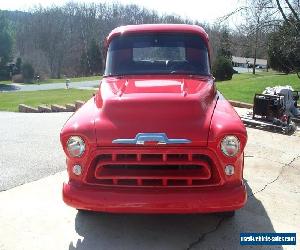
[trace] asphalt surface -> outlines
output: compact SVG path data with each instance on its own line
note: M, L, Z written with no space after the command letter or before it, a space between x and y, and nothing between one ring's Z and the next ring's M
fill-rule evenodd
M4 112L0 112L0 130L1 134L0 145L0 191L7 190L22 184L37 180L56 173L65 169L65 157L60 144L59 135L61 129L72 113L26 113ZM296 139L290 139L296 137L297 143L291 147L298 148L300 141L300 132L298 131L291 137L283 135L273 134L269 132L259 132L260 133L269 133L274 137L282 137L282 140L286 140L290 141ZM243 114L249 110L244 109L239 109L239 113ZM255 132L256 130L250 130Z
M34 91L45 90L62 89L66 88L66 86L65 82L60 82L62 83L41 84L40 85L36 84L10 84L8 85L0 84L0 92L21 91ZM69 88L84 89L92 89L99 85L100 81L100 78L99 80L93 81L74 82L69 83Z
M1 136L0 141L0 191L6 190L28 182L36 180L58 172L65 169L65 162L64 154L60 145L59 136L60 131L66 121L72 113L53 113L49 114L41 113L28 113L0 112L0 132Z

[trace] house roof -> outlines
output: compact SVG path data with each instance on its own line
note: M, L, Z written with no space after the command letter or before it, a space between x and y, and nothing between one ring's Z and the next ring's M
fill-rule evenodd
M254 64L254 58L250 58L240 57L232 56L232 62L244 64L247 64L247 62L250 64ZM267 60L265 59L258 59L257 57L256 62L256 64L259 65L267 65Z

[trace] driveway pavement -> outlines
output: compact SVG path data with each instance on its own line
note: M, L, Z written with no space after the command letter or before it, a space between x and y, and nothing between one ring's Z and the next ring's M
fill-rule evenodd
M249 140L245 153L245 167L244 176L248 190L248 201L245 207L239 210L234 218L229 219L216 215L121 215L94 213L81 213L67 206L62 202L61 195L62 182L67 178L65 171L41 179L0 193L0 236L0 249L129 249L161 249L165 250L190 249L241 249L239 243L239 232L296 232L299 238L300 230L300 182L300 153L299 149L300 139L299 135L288 136L249 128L248 132ZM41 151L44 158L56 165L63 165L64 157L58 153L55 159L47 151L55 152L59 142L56 138L50 143L50 147L37 142L39 137L44 137L48 140L59 133L58 129L63 121L63 117L44 116L41 123L49 127L45 131L44 136L37 134L32 144L25 144L26 151L36 152ZM16 164L22 163L31 169L28 154L10 154ZM16 148L27 137L21 130L13 140ZM253 249L296 249L296 246L273 246L264 248L257 246ZM1 152L7 153L5 145L9 139L7 135L6 140L1 141ZM9 151L13 148L13 142L9 142ZM29 123L23 123L24 128ZM15 124L11 129L17 129ZM245 246L242 249L251 249ZM5 133L9 132L8 128Z
M65 164L64 155L61 149L59 141L59 132L65 122L72 113L26 113L0 112L0 130L1 134L0 145L0 191L6 190L16 186L54 174L65 169Z
M62 89L66 88L66 86L65 82L61 82L63 83L40 84L41 85L35 84L16 84L4 85L0 85L0 92L3 91L7 92L10 91L32 91L47 90L58 89ZM94 89L96 85L97 86L98 86L100 82L100 78L99 80L93 81L73 82L72 81L69 85L70 88L83 89Z

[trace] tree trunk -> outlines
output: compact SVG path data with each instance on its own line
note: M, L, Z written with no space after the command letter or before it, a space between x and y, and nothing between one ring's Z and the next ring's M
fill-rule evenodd
M256 63L256 49L255 47L254 57L253 68L252 72L255 76L256 70L256 65L255 67Z
M258 39L258 24L257 24L255 32L255 39L254 54L253 69L252 73L255 75L256 71L256 63L257 55Z

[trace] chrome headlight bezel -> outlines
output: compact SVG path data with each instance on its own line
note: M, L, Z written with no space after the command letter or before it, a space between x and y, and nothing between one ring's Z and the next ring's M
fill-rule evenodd
M224 155L228 157L234 157L239 153L240 149L240 142L237 136L233 135L226 135L228 136L224 136L221 142L221 150Z
M68 140L66 145L67 149L68 152L71 157L77 157L77 158L82 156L85 151L86 146L84 140L79 136L70 136Z

